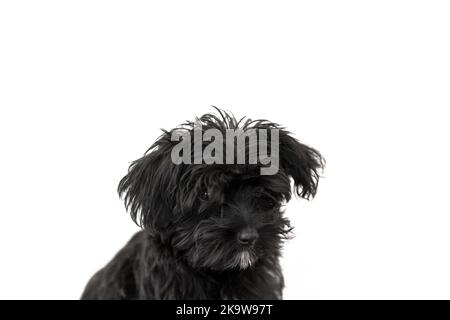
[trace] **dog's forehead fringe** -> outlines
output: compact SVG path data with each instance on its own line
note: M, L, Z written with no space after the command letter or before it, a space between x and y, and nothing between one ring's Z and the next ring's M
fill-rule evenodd
M216 166L212 165L196 165L196 169L186 171L184 182L186 182L193 186L200 187L200 190L196 188L190 188L190 192L196 192L204 190L206 188L210 192L223 192L228 191L229 188L236 189L248 188L256 190L267 190L274 193L286 194L290 193L290 179L281 172L277 174L268 176L261 175L255 170L249 171L247 168L235 166L232 170L225 165L220 165Z

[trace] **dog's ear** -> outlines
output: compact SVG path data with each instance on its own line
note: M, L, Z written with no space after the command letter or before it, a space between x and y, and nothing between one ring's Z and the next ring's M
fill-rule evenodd
M317 190L319 179L319 172L324 169L325 161L321 154L316 150L308 146L301 143L290 135L290 132L284 130L280 130L279 135L279 148L280 166L288 176L292 177L294 182L294 192L299 196L306 199L314 198Z
M169 224L172 219L172 208L177 185L177 179L179 167L173 164L171 160L171 145L169 133L165 132L145 154L143 157L131 163L129 167L127 175L122 178L118 187L118 193L124 199L125 205L135 223L151 231L160 231Z

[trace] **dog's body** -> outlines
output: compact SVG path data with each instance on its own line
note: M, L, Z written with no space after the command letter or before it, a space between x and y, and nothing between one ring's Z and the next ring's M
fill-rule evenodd
M211 272L199 270L191 267L186 263L178 259L170 253L170 249L165 248L162 244L144 231L139 231L109 264L95 274L87 286L83 295L82 299L236 299L280 299L282 295L283 280L277 259L273 257L263 257L254 268L240 271L236 270L225 272Z
M200 118L203 130L214 129L220 132L240 128L244 131L254 128L263 130L274 129L279 131L279 160L280 168L275 175L260 175L261 163L233 165L225 164L174 164L171 160L171 152L175 145L170 136L175 130L183 130L193 137L194 123L190 122L162 135L143 157L132 163L127 174L119 184L119 193L124 196L126 206L129 210L134 221L143 227L117 255L111 262L93 276L82 295L82 299L281 299L284 282L279 263L280 250L283 240L288 238L291 228L281 209L282 204L291 198L290 177L294 182L294 189L297 195L306 198L315 195L319 176L317 170L323 167L323 160L318 152L292 138L287 131L268 121L238 121L232 116L219 110L221 118L208 114Z

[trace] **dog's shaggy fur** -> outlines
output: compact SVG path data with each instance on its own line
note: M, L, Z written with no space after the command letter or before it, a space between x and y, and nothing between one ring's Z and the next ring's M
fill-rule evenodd
M283 240L287 239L291 230L289 222L283 215L282 205L291 199L291 177L295 194L307 199L315 196L319 177L318 171L323 168L324 161L319 152L297 141L283 128L269 121L236 120L233 115L218 109L219 115L207 114L200 118L203 130L217 129L224 133L228 129L279 129L279 172L274 175L260 175L261 165L189 164L174 164L171 160L171 150L177 142L171 141L171 135L174 130L183 130L193 136L194 122L189 122L163 134L143 156L130 165L128 173L120 182L118 189L133 220L143 227L113 259L91 278L81 299L281 299L284 282L279 263L280 250Z

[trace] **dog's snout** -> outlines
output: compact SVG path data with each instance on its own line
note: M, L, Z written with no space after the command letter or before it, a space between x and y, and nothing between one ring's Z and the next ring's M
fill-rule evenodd
M256 230L252 228L245 228L238 233L238 240L241 244L246 245L253 245L256 240L257 240L258 236L258 234Z

